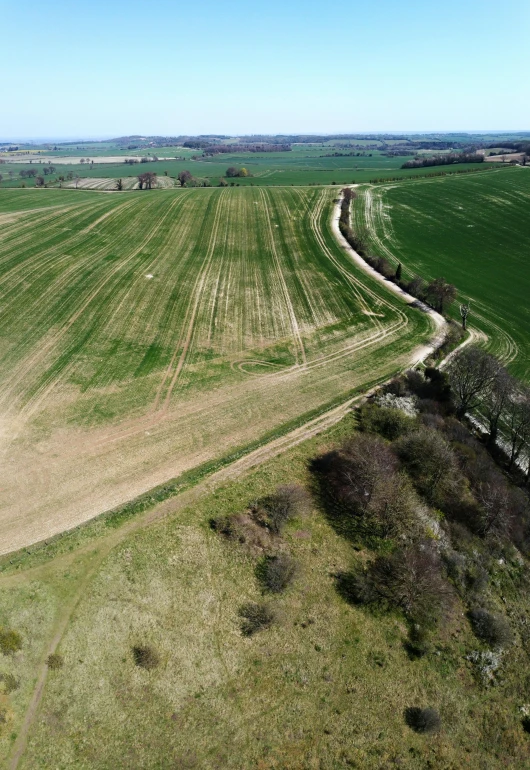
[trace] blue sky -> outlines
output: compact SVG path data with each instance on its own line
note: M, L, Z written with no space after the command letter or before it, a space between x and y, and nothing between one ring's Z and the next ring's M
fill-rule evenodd
M1 90L0 136L4 138L39 137L94 137L127 134L343 132L426 130L530 130L528 75L530 71L530 3L526 0L485 1L449 0L442 4L417 0L389 0L324 3L316 0L270 0L266 4L239 0L188 2L177 0L93 0L83 3L61 0L21 0L16 4L0 0Z

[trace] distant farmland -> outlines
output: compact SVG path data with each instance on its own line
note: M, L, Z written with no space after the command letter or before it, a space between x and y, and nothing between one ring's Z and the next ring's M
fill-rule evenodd
M488 334L490 349L511 364L512 372L530 381L530 318L528 298L530 294L530 233L529 222L530 200L530 168L504 168L485 175L477 174L394 183L364 190L354 207L357 226L368 225L374 251L391 259L402 262L409 275L416 273L427 279L442 275L458 287L460 299L471 299L470 325Z
M192 467L245 445L406 365L416 344L426 339L431 325L424 315L403 305L354 267L333 239L330 226L333 191L329 189L208 189L112 194L76 190L4 190L0 194L0 415L5 459L0 504L4 552L74 525Z

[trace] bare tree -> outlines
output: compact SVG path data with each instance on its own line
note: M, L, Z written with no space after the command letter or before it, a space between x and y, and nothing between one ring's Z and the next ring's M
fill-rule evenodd
M120 177L116 182L116 188L114 188L118 191L122 191L123 189L123 181Z
M139 185L140 189L152 189L152 186L156 184L156 180L157 176L156 173L150 172L146 172L138 175Z
M504 368L500 367L485 397L481 406L481 413L483 413L488 423L488 446L494 446L497 440L500 422L509 401L516 391L516 384L514 380Z
M187 170L185 170L178 173L178 179L182 187L184 187L186 183L192 179L192 174Z
M427 287L425 291L426 295L438 311L441 313L453 302L456 297L456 287L448 282L442 277L440 277L431 282Z
M474 346L468 346L452 359L447 368L450 383L455 403L457 416L461 418L468 412L475 410L490 391L501 367L499 361L493 356Z
M462 303L464 304L460 304L460 313L462 320L462 327L464 331L466 330L467 326L467 320L470 310L470 303Z
M530 441L530 393L526 387L521 387L512 393L507 403L504 413L504 422L508 434L509 456L508 470L511 470L519 458L523 449L529 445Z
M474 492L480 507L479 519L480 535L485 536L494 533L502 536L508 534L512 518L512 497L509 489L502 476L498 473L491 476L488 480L480 482Z

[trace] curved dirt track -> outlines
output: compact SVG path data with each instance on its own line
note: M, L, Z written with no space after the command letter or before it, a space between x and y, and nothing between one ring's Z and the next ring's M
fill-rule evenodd
M448 325L442 315L405 291L394 283L387 280L361 257L346 240L339 230L340 208L342 193L336 205L332 222L333 231L337 240L358 266L374 279L385 285L387 289L395 294L408 304L412 304L430 317L434 324L436 332L435 336L429 344L423 345L416 349L411 360L412 366L426 359L441 343Z

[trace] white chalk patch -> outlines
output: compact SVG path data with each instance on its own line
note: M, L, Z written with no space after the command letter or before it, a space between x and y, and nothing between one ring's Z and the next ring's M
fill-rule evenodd
M145 277L148 279L152 279L154 276L151 274L147 274Z

